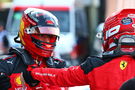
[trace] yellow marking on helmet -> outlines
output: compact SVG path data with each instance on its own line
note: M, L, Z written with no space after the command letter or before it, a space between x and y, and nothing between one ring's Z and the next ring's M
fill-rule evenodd
M20 27L19 36L21 41L24 46L25 44L25 42L24 42L22 37L24 36L24 21L22 19L20 23Z
M24 28L24 24L23 20L21 20L20 25L20 32L23 36L24 34L24 30L23 32Z

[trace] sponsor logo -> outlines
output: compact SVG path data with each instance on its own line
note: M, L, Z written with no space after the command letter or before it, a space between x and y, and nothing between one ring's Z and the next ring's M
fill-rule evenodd
M135 28L135 24L132 24L132 27Z
M13 64L13 61L7 61L7 63L12 64Z
M120 69L123 70L126 68L128 63L126 62L128 61L123 61L123 59L120 63Z
M15 83L19 86L23 85L22 84L21 80L20 75L15 78Z
M116 25L118 26L113 27L106 32L106 39L114 35L119 32L120 26L121 25Z
M135 18L135 14L128 14L128 17L133 18Z
M127 25L132 23L132 19L128 17L126 17L122 19L121 22L122 24Z
M35 75L44 76L56 77L56 75L55 74L47 73L40 73L36 72Z
M13 90L28 90L26 86L26 88L18 87L20 88L16 88Z

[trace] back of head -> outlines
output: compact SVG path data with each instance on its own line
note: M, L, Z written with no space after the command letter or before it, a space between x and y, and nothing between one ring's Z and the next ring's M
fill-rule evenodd
M59 32L60 32L57 18L52 14L49 12L45 10L34 8L29 8L25 10L21 19L20 28L19 34L20 40L25 49L31 53L33 53L38 56L45 57L50 57L52 54L56 44L56 41L59 36Z
M103 41L104 39L103 46L103 56L106 56L113 55L111 56L115 55L113 56L125 55L129 54L130 55L135 55L135 54L132 53L135 53L135 9L124 9L122 10L114 13L105 20L105 22L103 32Z

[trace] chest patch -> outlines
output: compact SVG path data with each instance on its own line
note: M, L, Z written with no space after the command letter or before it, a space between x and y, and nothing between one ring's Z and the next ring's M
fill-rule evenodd
M18 86L22 85L21 78L20 80L20 75L19 75L15 78L15 82Z
M126 68L128 63L127 62L127 61L122 60L120 63L120 69L123 70Z

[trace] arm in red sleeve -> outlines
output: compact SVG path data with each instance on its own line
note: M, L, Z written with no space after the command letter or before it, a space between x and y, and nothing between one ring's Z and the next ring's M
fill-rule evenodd
M86 61L79 66L75 66L68 68L59 69L49 68L37 68L33 69L31 73L33 78L40 81L47 83L51 85L57 85L61 87L68 86L66 87L72 86L76 86L87 85L89 84L88 77L88 73L92 71L95 68L100 66L104 64L104 62L101 58L93 57L88 57Z
M85 75L83 71L80 67L81 66L72 66L74 67L60 69L48 68L37 68L33 70L31 74L32 74L33 78L37 80L42 81L51 85L57 85L62 87L69 86L88 85L88 82L87 75Z

